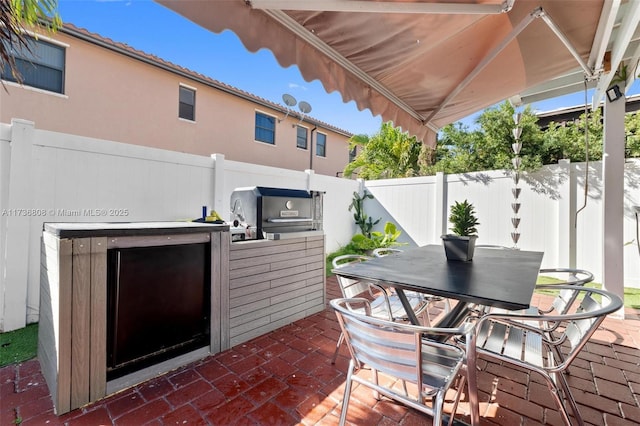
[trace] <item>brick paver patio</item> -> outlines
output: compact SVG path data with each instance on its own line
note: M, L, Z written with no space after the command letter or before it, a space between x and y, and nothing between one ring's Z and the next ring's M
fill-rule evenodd
M336 425L338 421L348 358L344 347L335 366L329 363L340 331L335 316L328 308L322 312L289 325L231 349L156 378L59 417L54 415L50 396L37 359L0 369L0 425L154 425ZM591 425L640 425L640 334L636 312L628 310L625 320L608 318L570 369L570 383L585 421ZM539 377L480 360L481 370L478 374L482 425L560 425L560 419L548 390ZM349 423L363 425L407 425L430 424L430 418L388 400L376 401L369 390L362 387L354 389L354 399L349 409ZM339 297L335 278L327 278L328 299ZM457 411L457 418L468 422L467 403L463 401Z

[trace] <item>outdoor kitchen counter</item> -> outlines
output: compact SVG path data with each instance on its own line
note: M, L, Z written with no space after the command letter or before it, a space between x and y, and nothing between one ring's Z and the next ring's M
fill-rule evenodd
M325 293L325 238L322 232L312 234L295 232L288 234L288 238L277 240L264 240L240 241L231 243L229 255L229 277L227 294L223 288L222 300L229 305L223 308L222 325L222 348L232 347L323 310L326 306Z
M196 222L108 222L100 223L90 222L88 223L44 223L44 231L48 232L60 238L106 237L129 236L159 235L208 232L221 232L229 230L229 225L225 224L202 223Z
M221 329L222 318L229 315L222 312L229 302L221 300L223 294L228 294L229 278L228 266L230 237L228 225L192 222L123 222L119 223L45 223L42 236L41 259L40 310L38 356L43 374L50 390L56 414L60 415L154 376L224 349L222 339L228 332ZM210 244L210 287L211 291L210 344L191 352L113 380L107 380L108 277L108 252L113 249L198 244Z

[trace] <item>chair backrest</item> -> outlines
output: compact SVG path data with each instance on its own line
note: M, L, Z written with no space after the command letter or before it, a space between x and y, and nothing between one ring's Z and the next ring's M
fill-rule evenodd
M573 290L576 294L573 301L580 301L574 312L571 307L564 313L569 321L564 329L563 333L569 343L569 353L565 355L565 359L564 363L569 364L576 356L605 318L608 315L622 308L623 304L622 300L617 296L605 290L594 289L583 287L578 287Z
M464 352L460 347L425 339L425 333L436 334L448 333L452 336L461 336L469 330L467 326L454 329L437 329L383 320L352 311L351 307L361 304L368 304L368 300L360 298L351 299L335 299L330 302L335 311L353 359L359 368L366 364L375 370L417 384L419 389L433 389L447 387L451 385L464 361Z
M583 286L587 283L593 281L594 277L592 273L585 270L569 268L548 268L539 270L540 275L546 275L558 280L560 281L554 283L544 284L541 286L556 285L562 285ZM551 306L553 308L545 312L548 313L554 311L563 315L567 311L573 302L574 297L578 294L570 289L563 289L554 299Z
M540 359L540 344L530 344L536 340L534 336L526 333L536 333L544 338L538 338L539 343L545 342L556 355L556 363L547 363L546 370L550 372L561 371L567 368L598 327L607 316L623 307L620 297L604 290L570 285L540 285L536 288L552 290L560 290L568 294L569 304L562 313L546 314L538 314L518 312L491 313L479 319L477 344L490 351L499 358L502 354L512 358ZM532 349L535 353L526 353ZM504 338L508 333L508 339Z
M369 290L369 284L363 281L342 277L338 275L337 280L342 293L343 297L348 298L355 297ZM333 259L332 264L334 269L338 269L343 266L352 262L361 262L370 259L369 257L362 255L353 255L349 254L339 256Z
M558 280L558 283L548 283L551 284L568 284L580 286L593 281L594 277L592 273L586 270L571 268L547 268L539 270L539 275L546 275Z
M393 253L398 253L403 251L404 250L393 248L385 247L381 247L373 250L373 255L376 257L383 257Z

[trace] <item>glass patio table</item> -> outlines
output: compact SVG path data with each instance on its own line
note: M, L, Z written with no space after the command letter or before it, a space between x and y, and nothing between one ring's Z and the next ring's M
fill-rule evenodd
M529 307L543 257L543 252L516 250L499 250L483 248L476 248L473 261L447 261L442 245L427 245L363 262L355 262L333 270L334 274L348 278L368 281L387 287L395 288L410 320L414 325L419 323L403 291L408 290L453 299L460 301L441 320L437 326L442 327L455 327L466 317L468 304L477 304L513 310L525 309Z

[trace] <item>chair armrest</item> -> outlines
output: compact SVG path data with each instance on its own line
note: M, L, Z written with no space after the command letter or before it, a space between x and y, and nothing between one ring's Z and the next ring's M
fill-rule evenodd
M344 299L346 304L348 305L349 309L356 310L357 310L359 305L360 305L364 308L366 316L371 314L371 304L369 300L365 298L355 297L354 298Z

